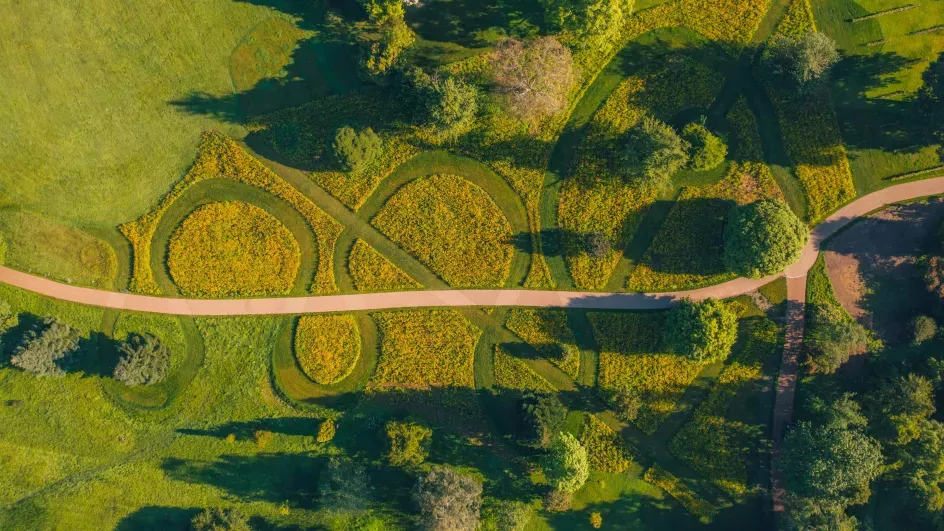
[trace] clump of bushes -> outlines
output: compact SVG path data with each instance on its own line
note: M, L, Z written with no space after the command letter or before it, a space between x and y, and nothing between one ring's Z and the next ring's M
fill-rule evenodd
M162 382L166 377L170 368L170 353L168 348L157 338L149 334L133 334L128 340L121 343L119 350L122 356L114 371L114 378L129 386L152 385Z
M706 171L716 168L724 161L728 151L727 146L721 138L711 133L704 125L696 123L690 123L682 130L682 138L691 145L689 168L695 171Z
M534 512L530 506L523 502L507 500L497 500L484 506L482 513L481 531L524 531L533 518Z
M712 362L726 359L737 338L737 315L724 302L712 299L696 303L687 298L669 312L664 333L664 343L675 353L700 362Z
M646 186L659 190L668 186L673 175L686 166L689 162L690 144L685 140L669 125L651 116L647 116L628 132L622 161L631 180L641 186Z
M809 229L790 209L784 202L774 199L765 199L746 205L735 207L726 225L724 235L724 260L727 267L736 274L750 278L759 278L779 272L799 259L809 237Z
M207 508L195 516L191 522L191 529L194 531L252 531L248 517L243 513L237 509Z
M330 442L334 437L336 433L336 425L334 421L330 419L326 419L320 423L315 439L317 443L322 444Z
M41 376L63 376L65 372L64 368L69 365L70 357L78 348L80 334L78 330L54 317L45 317L38 328L28 331L20 344L16 349L11 359L12 365L25 371Z
M347 171L354 173L360 173L378 159L382 152L383 144L378 135L369 127L363 129L358 132L350 126L345 126L337 129L332 147L337 162Z
M530 392L524 395L520 406L522 422L526 435L526 440L528 444L539 447L547 447L551 442L554 436L563 429L566 417L566 409L556 394L535 393Z
M387 456L390 464L397 466L422 464L428 456L432 437L432 430L415 422L403 422L391 421L386 424L386 432L391 446Z

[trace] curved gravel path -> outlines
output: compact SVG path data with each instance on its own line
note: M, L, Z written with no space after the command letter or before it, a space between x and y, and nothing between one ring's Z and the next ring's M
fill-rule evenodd
M448 290L229 300L204 300L158 297L97 290L65 284L0 266L0 282L56 299L113 309L196 316L265 315L339 312L357 310L378 310L395 308L493 306L558 307L588 309L603 309L642 310L667 308L681 297L689 297L695 300L707 298L725 298L748 293L782 275L776 275L757 280L741 278L706 288L680 292L649 294L513 290ZM891 203L944 193L944 177L896 185L859 198L839 210L813 229L810 240L800 259L783 273L789 278L803 277L814 263L823 241L855 219Z

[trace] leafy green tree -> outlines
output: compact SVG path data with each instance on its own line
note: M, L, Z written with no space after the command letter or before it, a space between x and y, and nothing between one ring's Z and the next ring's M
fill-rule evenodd
M941 517L944 512L944 425L936 420L922 419L917 427L916 437L905 448L898 452L893 475L903 481L917 505L925 512L925 519L944 523Z
M422 464L428 456L432 435L432 430L414 422L402 422L392 421L387 423L386 430L390 443L390 449L388 455L389 462L395 466Z
M357 132L351 127L346 126L338 129L332 146L336 159L345 170L355 173L361 172L371 165L382 154L382 142L378 135L369 127Z
M550 447L548 455L544 458L544 474L553 490L569 493L573 493L579 490L585 483L589 476L589 467L587 451L574 436L568 433L561 432L554 439Z
M438 136L445 140L457 138L471 129L478 111L479 91L477 87L462 80L451 76L438 75L431 76L418 67L411 67L404 70L402 80L403 96L408 107L412 107L417 122L429 128Z
M859 523L856 518L847 514L845 505L830 501L815 500L788 495L785 501L785 511L783 519L783 529L790 531L858 531Z
M788 491L802 498L845 505L866 503L870 494L870 484L880 473L882 465L881 447L878 442L868 436L860 428L824 425L801 421L785 438L781 464Z
M563 110L566 105L568 93L575 83L575 74L571 52L552 37L542 37L537 39L522 42L514 39L508 39L498 43L491 57L491 72L494 93L502 102L507 112L535 128L540 121Z
M916 346L934 338L937 332L937 325L933 318L925 315L918 315L912 322L912 341Z
M422 528L431 531L475 531L479 524L482 501L482 486L480 482L469 476L461 474L451 467L435 465L428 472L420 477L417 486L415 497L420 508Z
M547 23L554 29L570 32L576 38L596 37L609 35L622 24L623 20L631 14L633 4L632 0L539 0Z
M155 337L149 334L140 335L132 334L129 339L120 345L119 350L122 356L114 371L114 378L129 386L152 385L161 382L166 378L170 368L170 353L166 346Z
M38 375L60 376L64 375L63 365L67 363L69 356L78 349L79 331L65 323L53 317L47 317L43 320L39 330L34 329L26 333L23 340L14 353L11 359L12 365L28 372Z
M929 142L939 144L941 158L944 159L944 51L938 55L937 59L930 64L923 74L923 86L918 90L917 106L920 122L924 124L927 137Z
M414 44L416 36L404 21L405 12L402 0L366 0L361 3L367 12L370 21L379 32L379 38L375 40L370 38L363 39L362 43L365 47L366 55L364 66L368 79L374 81L381 81L401 60L402 53Z
M670 126L653 117L646 117L628 132L626 146L622 160L626 172L632 181L642 186L648 186L658 190L664 189L670 184L672 176L688 164L690 145Z
M678 305L669 312L664 332L664 344L673 352L697 361L713 362L726 359L735 343L737 334L737 316L724 302L712 299L696 303L684 298Z
M11 305L5 299L0 299L0 333L2 333L18 324L18 316L12 309Z
M495 500L483 506L481 531L524 531L533 518L534 512L528 504L519 501L503 500Z
M235 509L207 508L192 519L190 528L194 531L252 531L247 516L240 511Z
M558 397L553 394L537 393L529 392L522 398L521 409L522 421L528 437L528 443L535 446L544 447L548 446L555 435L563 429L567 413L566 409Z
M553 489L548 491L543 498L543 506L546 511L551 512L563 512L569 510L572 504L573 494L571 493Z
M808 353L808 364L814 372L829 374L833 373L850 358L851 354L867 343L867 333L863 327L847 316L837 315L838 311L834 310L814 309L814 317L809 324L804 344Z
M911 373L906 375L883 380L874 392L870 403L876 426L876 431L885 442L900 446L905 445L919 436L921 423L936 411L934 400L934 385L931 380L918 374Z
M721 138L711 133L704 125L696 123L690 123L682 130L682 138L691 145L691 154L689 166L693 171L707 171L717 167L724 162L728 151L727 146Z
M368 15L368 19L373 23L378 24L382 24L390 22L403 21L405 17L404 1L400 0L361 0L361 4L364 8Z
M833 66L838 62L840 57L834 41L824 34L812 31L798 38L794 38L781 35L774 38L765 53L765 62L769 72L776 80L789 84L797 95L808 96L823 87Z
M799 259L809 236L809 230L783 202L773 199L767 199L734 208L726 226L724 234L724 260L727 268L737 274L750 278L759 278L779 272Z
M357 512L369 507L372 489L367 471L364 466L349 459L332 456L320 478L318 489L322 506L335 510Z

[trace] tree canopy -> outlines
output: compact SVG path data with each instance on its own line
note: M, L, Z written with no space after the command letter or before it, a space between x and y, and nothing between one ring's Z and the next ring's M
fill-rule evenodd
M653 117L645 117L634 127L628 130L623 160L625 173L632 182L659 190L666 188L670 184L672 176L689 163L690 144L681 138L671 126Z
M727 146L721 138L713 134L703 125L696 123L690 123L682 130L682 138L691 145L691 153L689 167L695 171L705 171L713 169L723 163L728 151Z
M535 127L541 120L558 113L566 106L568 94L575 82L575 74L571 52L552 37L542 37L528 41L507 39L498 43L492 55L492 78L496 95L503 101L508 112Z
M737 274L750 278L759 278L779 272L799 259L809 237L809 229L790 209L784 202L774 199L765 199L746 205L735 207L726 225L724 235L724 260L727 267Z
M388 454L388 458L391 464L397 466L410 464L417 465L423 463L428 455L431 442L432 430L415 422L402 422L392 421L387 423L386 430L390 444L390 450Z
M245 514L235 509L207 508L192 519L190 528L194 531L252 531L248 518Z
M524 394L521 405L522 422L526 431L529 444L542 447L548 446L555 435L563 429L566 417L566 409L556 394L532 393Z
M589 465L587 451L573 435L561 432L556 436L551 444L549 452L544 461L544 473L553 490L569 493L573 493L580 489L589 477Z
M54 317L45 317L38 329L34 329L27 332L11 359L11 364L25 371L38 375L61 376L65 374L64 366L68 360L68 357L78 349L79 331Z
M633 4L633 0L538 0L544 11L545 20L552 28L572 33L576 38L603 36L611 32L613 28L619 27L623 20L631 14Z
M476 86L455 77L438 74L432 76L418 68L414 67L405 70L404 79L408 92L407 97L411 99L415 118L421 124L431 129L435 136L443 140L451 140L469 131L473 125L478 109L479 91Z
M765 54L766 63L770 72L777 80L789 84L795 93L802 96L810 95L821 88L827 79L832 68L840 59L835 42L823 33L811 31L798 38L781 35L776 36L771 42Z
M368 167L379 157L382 151L382 142L378 135L369 127L365 128L359 132L348 126L344 126L338 129L332 146L336 159L345 170L355 173L359 173Z
M711 299L695 303L689 299L685 299L669 312L664 333L664 343L673 352L697 361L719 361L727 358L737 338L737 315L722 301Z
M166 346L155 337L149 334L140 335L134 334L120 345L119 350L122 356L114 371L114 377L128 386L151 385L164 381L170 368L170 353Z
M428 472L419 478L415 496L420 509L423 529L431 531L475 531L478 527L482 502L482 486L480 482L469 476L461 474L451 467L435 465Z

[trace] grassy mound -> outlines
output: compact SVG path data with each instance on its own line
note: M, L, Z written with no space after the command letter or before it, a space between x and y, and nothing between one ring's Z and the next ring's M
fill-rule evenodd
M359 331L355 319L349 315L315 315L300 317L295 328L294 349L296 358L303 371L314 381L323 385L334 384L344 379L353 371L361 350Z
M501 210L484 190L459 177L451 175L437 175L409 182L394 195L374 218L372 222L378 229L419 259L452 286L458 288L501 287L509 274L513 252L511 227Z
M290 232L276 219L260 208L241 202L210 203L198 209L185 219L171 239L169 248L168 267L171 276L183 294L192 296L215 297L248 296L286 294L291 290L300 266L300 248Z
M420 284L414 280L394 264L379 253L363 240L357 239L354 244L349 257L348 265L352 279L357 290L374 292L383 291L394 291L421 288Z

